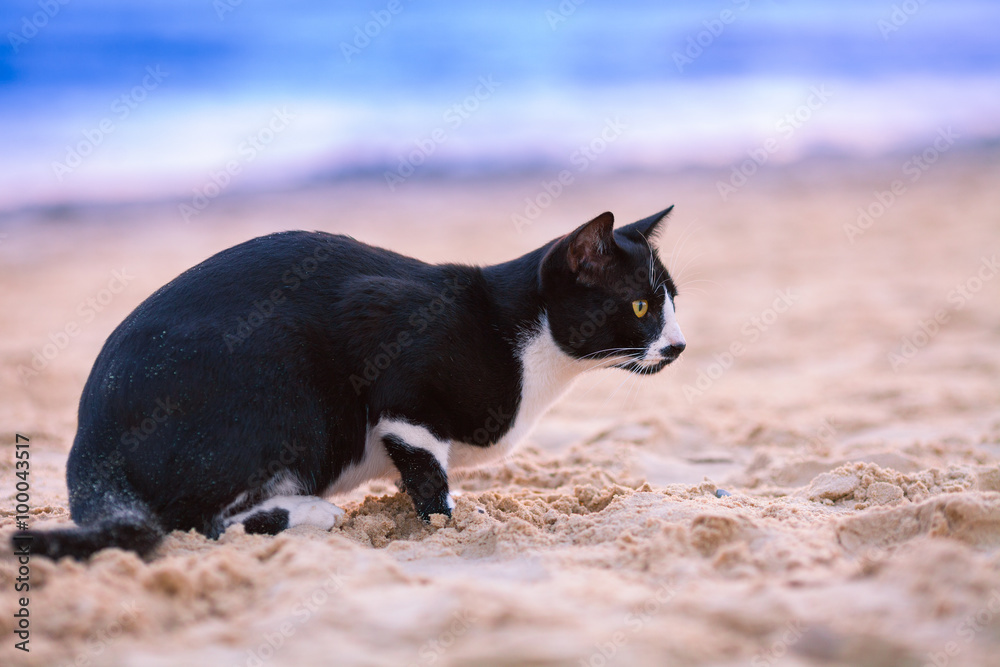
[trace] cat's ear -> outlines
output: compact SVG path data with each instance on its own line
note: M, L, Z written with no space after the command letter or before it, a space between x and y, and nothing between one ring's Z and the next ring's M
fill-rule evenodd
M636 241L649 240L653 238L660 231L662 221L670 214L675 206L672 205L666 209L644 219L623 227L618 230L618 232Z
M569 268L586 282L591 282L612 262L617 245L614 238L614 215L606 211L567 236L566 257Z

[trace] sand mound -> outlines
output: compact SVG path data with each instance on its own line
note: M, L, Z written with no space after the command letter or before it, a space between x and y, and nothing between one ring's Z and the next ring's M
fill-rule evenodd
M842 232L877 184L898 177L898 164L870 174L816 164L757 175L754 185L722 204L710 178L671 176L671 189L684 195L664 244L681 289L677 312L690 344L681 361L657 378L637 380L612 372L583 379L508 462L454 476L457 505L452 521L424 525L390 482L377 482L335 500L349 512L343 525L330 532L298 527L276 537L251 536L236 527L214 542L194 533L174 533L149 562L113 549L85 563L30 561L31 654L13 651L16 562L0 557L0 661L4 665L406 665L748 665L992 665L1000 653L1000 390L1000 281L984 281L959 310L949 303L948 292L976 274L984 253L1000 247L998 163L963 158L947 156L853 244ZM102 211L105 224L67 225L35 212L30 226L12 226L0 249L3 312L0 382L3 441L0 540L13 531L13 431L31 436L32 525L67 521L64 469L80 387L104 338L129 310L167 279L212 252L277 226L294 209L294 228L337 230L433 260L499 261L524 252L613 204L622 221L662 209L663 176L633 176L583 185L520 235L510 230L509 213L538 188L537 181L433 183L387 198L380 186L360 184L253 199L219 199L195 227L171 226L176 211L156 207ZM136 279L29 383L17 371L122 265L132 269ZM947 326L895 369L888 362L927 317L950 308ZM787 313L769 313L779 291L793 296ZM739 357L725 357L735 341L744 345Z

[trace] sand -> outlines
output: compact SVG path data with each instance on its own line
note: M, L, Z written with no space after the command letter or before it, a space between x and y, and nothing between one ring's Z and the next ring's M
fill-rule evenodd
M1000 665L1000 282L990 267L1000 251L999 156L954 151L912 182L900 158L865 164L820 160L760 173L723 201L715 184L728 173L624 174L580 180L520 231L511 219L552 175L452 181L414 178L392 194L379 182L340 183L298 191L223 197L186 225L173 204L54 209L8 216L0 230L2 337L0 341L0 536L5 544L14 524L13 447L16 432L31 437L31 525L55 525L68 519L64 471L82 385L104 338L133 307L164 282L215 251L262 233L298 228L344 232L424 259L488 263L516 256L609 208L625 223L677 203L661 249L681 288L676 308L689 345L680 362L652 379L605 371L583 378L507 462L452 477L459 501L451 523L426 526L390 482L376 482L335 500L348 511L346 523L330 532L298 527L276 537L248 536L237 526L215 543L193 533L173 533L149 562L117 550L103 551L88 563L31 561L31 654L13 650L16 564L8 554L0 558L0 661L5 665L636 665ZM51 340L67 342L37 375L24 379L17 371ZM873 205L897 178L906 187L884 211ZM858 227L858 207L880 213ZM78 305L95 298L101 312Z

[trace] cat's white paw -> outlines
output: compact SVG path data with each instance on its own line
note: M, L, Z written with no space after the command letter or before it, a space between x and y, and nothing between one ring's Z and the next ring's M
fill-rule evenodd
M454 510L456 506L456 502L452 493L448 493L446 499L446 503L449 510Z
M345 514L344 510L322 499L313 497L299 497L294 501L282 505L289 513L289 526L308 525L325 530L330 530L340 522Z

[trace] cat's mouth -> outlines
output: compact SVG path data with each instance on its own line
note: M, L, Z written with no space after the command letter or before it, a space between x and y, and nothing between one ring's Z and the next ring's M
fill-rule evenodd
M677 360L687 346L682 340L662 348L657 352L647 351L645 355L621 364L616 367L641 375L651 375L659 372L668 365Z
M659 361L653 361L633 360L623 363L614 365L618 368L634 373L642 375L651 375L659 372L674 360L663 359Z

